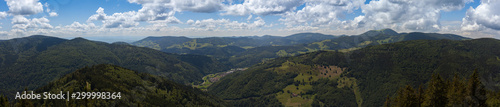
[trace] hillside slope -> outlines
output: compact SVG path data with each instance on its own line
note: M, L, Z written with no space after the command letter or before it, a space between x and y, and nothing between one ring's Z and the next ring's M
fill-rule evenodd
M201 77L208 74L224 71L228 68L210 57L197 55L185 55L171 54L151 49L122 44L110 44L102 42L91 41L81 38L76 38L71 40L67 40L53 37L41 36L32 36L30 37L14 39L0 42L0 73L0 93L10 95L15 91L19 91L25 88L33 89L52 81L74 71L79 68L99 64L115 64L132 70L149 73L167 78L183 84L189 84L195 82L202 82Z
M407 41L366 47L361 49L344 53L342 52L324 51L314 52L292 57L284 57L258 64L244 71L231 74L223 78L208 88L208 91L221 98L232 101L232 105L247 104L242 106L265 104L275 101L280 101L277 105L281 104L286 106L303 105L351 106L359 105L364 106L382 106L386 96L395 93L398 88L408 84L414 87L427 83L433 73L437 73L446 78L453 77L454 74L464 77L477 69L482 79L483 83L488 89L495 90L499 90L500 55L500 41L493 39L476 39L472 40L455 41L449 40L421 40ZM339 96L353 96L351 97L337 97Z
M320 50L332 50L349 51L372 45L376 45L412 40L437 40L441 39L460 40L470 39L461 36L450 34L422 33L417 32L407 33L398 33L390 29L384 29L380 30L371 30L359 35L345 36L335 36L316 33L300 33L284 37L268 36L268 35L260 37L218 37L200 38L172 37L168 36L164 37L149 37L131 44L143 47L147 47L171 53L183 53L205 55L213 56L228 66L239 67L246 67L274 58L286 56L292 56Z
M35 93L41 93L46 92L57 93L60 91L73 93L74 92L119 92L122 97L110 100L97 99L81 100L71 100L68 102L65 100L32 100L35 106L40 106L44 105L49 106L83 105L90 106L117 106L115 105L124 106L163 106L167 105L172 106L223 106L223 101L211 95L205 93L195 88L185 86L163 78L145 73L140 73L114 65L101 64L93 66L81 68L71 73L66 75L60 79L51 82L47 85L35 90Z

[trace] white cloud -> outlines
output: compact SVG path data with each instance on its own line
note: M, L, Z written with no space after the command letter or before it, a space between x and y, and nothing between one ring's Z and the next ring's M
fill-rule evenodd
M251 13L259 15L267 15L280 14L291 11L295 10L296 7L304 3L304 0L247 0L243 2L245 3L231 5L225 8L226 13L221 13L224 15L239 15L241 16L251 14Z
M103 24L103 27L108 28L116 28L120 27L124 28L133 27L137 26L139 23L137 22L139 13L138 15L135 11L124 12L122 13L114 13L113 15L109 15L109 16L104 13L104 9L100 7L99 7L97 11L95 12L98 14L95 14L89 17L87 21L89 23L93 21L101 20Z
M481 0L481 4L477 7L475 9L471 7L467 10L466 15L463 19L462 21L463 21L461 26L463 31L478 31L483 30L486 28L488 28L496 30L500 30L500 9L497 7L500 7L500 0Z
M8 14L5 12L0 12L0 19L2 19L6 18Z
M94 23L82 24L78 22L74 22L70 25L68 25L64 27L78 30L88 30L97 28L97 27Z
M338 26L341 22L339 19L344 17L346 13L350 13L357 9L364 4L365 0L312 0L308 0L304 8L295 12L290 11L284 14L282 19L278 19L283 22L289 27L300 25L321 26L325 25L332 26Z
M142 5L144 10L148 10L150 9L154 11L162 13L161 10L166 9L170 10L181 11L188 11L205 13L209 13L218 11L223 8L223 4L224 0L128 0L128 2ZM160 10L160 11L159 11L156 10Z
M265 25L265 21L261 18L260 17L256 17L254 22L252 23L248 23L235 21L231 21L227 19L221 19L215 20L210 18L210 19L199 20L195 21L193 20L188 20L186 23L192 26L199 28L205 28L205 30L211 31L215 30L219 30L222 28L224 28L224 30L244 29L253 29L262 27Z
M101 20L106 28L112 28L121 27L125 28L130 27L134 27L138 25L138 22L142 22L146 21L152 23L160 22L165 23L183 23L175 17L175 12L180 11L207 12L213 12L217 11L221 9L223 5L221 0L204 0L200 1L192 0L148 0L144 1L140 0L129 0L130 4L131 3L141 4L142 8L136 11L131 11L119 13L115 13L109 16L105 14L103 8L99 8L96 12L97 13L88 18L88 22L99 20Z
M358 26L351 26L353 28L367 27L372 29L389 28L402 29L418 31L439 31L441 27L439 20L441 11L450 11L462 9L466 3L471 2L471 0L411 0L382 0L378 1L370 1L370 3L362 7L362 11L365 15L362 21L353 21L353 23L359 22ZM351 25L356 25L354 24L350 24Z
M97 20L105 20L106 14L104 13L104 9L101 7L100 6L96 12L98 14L95 14L89 17L87 21L88 22L89 22Z
M13 15L32 15L43 11L43 5L37 0L5 0L7 4L8 8L9 6L9 10L8 12Z
M25 24L29 23L29 20L26 18L22 16L14 16L11 20L13 21L10 23L15 24Z
M45 17L39 18L28 19L23 16L17 15L11 19L12 21L11 23L13 24L12 28L15 29L26 30L32 28L30 29L35 29L35 30L39 28L42 29L50 29L54 27L49 24L50 21L46 18Z
M59 15L55 12L50 12L49 15L51 17L55 17Z

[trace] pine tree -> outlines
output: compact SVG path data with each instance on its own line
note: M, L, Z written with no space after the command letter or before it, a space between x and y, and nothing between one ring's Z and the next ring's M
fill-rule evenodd
M425 99L425 94L422 83L421 86L420 84L416 94L417 107L420 107L424 101Z
M447 92L448 103L447 106L459 106L463 105L464 100L465 96L465 88L464 90L465 85L462 81L458 76L456 73L451 83L449 84Z
M472 106L486 106L485 101L486 103L486 91L484 85L482 85L481 80L480 82L479 76L476 69L471 76L468 82L467 87L467 96L465 100L466 100L467 105Z
M399 89L401 90L399 94L398 93L398 98L399 100L396 105L396 106L401 107L413 107L417 106L416 96L415 94L415 90L409 85L408 84L405 88Z
M442 79L439 74L433 74L426 91L425 101L423 102L422 106L429 107L442 107L446 106L447 102L446 93L446 85L444 81Z

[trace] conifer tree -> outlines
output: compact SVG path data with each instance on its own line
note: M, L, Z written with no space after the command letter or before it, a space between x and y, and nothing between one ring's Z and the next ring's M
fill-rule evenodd
M401 89L402 94L398 95L399 102L397 102L397 106L400 107L413 107L417 106L416 96L415 94L415 90L409 85L408 84L405 88Z
M472 106L486 106L485 101L486 103L486 91L484 85L482 85L481 80L480 82L479 76L476 69L471 76L468 82L467 87L467 96L465 100L466 100L467 105Z
M447 92L448 103L447 106L462 106L464 101L465 95L465 88L464 90L465 85L462 81L458 76L459 75L455 74L453 79L451 83L449 84Z
M433 74L428 86L428 87L425 93L426 93L425 100L422 105L422 106L429 107L442 107L446 106L447 102L446 91L446 85L444 81L442 79L439 74Z
M420 86L419 84L419 87L416 93L416 95L417 107L420 107L424 101L425 99L425 94L422 83Z

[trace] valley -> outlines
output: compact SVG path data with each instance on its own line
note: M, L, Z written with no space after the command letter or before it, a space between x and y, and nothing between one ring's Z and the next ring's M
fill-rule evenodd
M227 76L227 75L235 72L242 71L246 70L248 68L235 68L233 69L228 70L230 71L216 73L214 74L209 74L203 77L202 80L203 78L203 83L199 84L191 84L192 86L200 89L204 91L206 91L207 88L215 82L219 81L219 80L225 76Z

